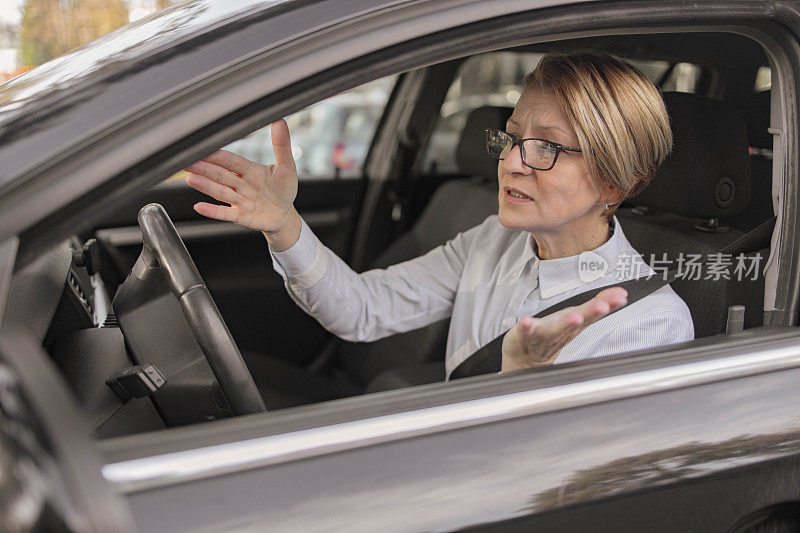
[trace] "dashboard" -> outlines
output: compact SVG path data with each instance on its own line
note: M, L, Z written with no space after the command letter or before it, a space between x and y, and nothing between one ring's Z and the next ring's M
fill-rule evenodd
M99 253L94 242L83 243L76 237L72 237L14 274L3 327L23 325L39 342L73 390L78 401L88 415L95 437L104 438L163 428L164 424L150 397L123 399L106 384L109 377L130 368L133 364L127 350L126 341L111 309L110 298L99 272Z

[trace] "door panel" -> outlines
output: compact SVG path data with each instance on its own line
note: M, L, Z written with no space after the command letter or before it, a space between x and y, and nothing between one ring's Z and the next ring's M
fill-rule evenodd
M234 473L130 493L129 500L142 531L179 526L187 530L218 531L240 529L283 531L340 530L355 531L447 531L471 528L481 531L727 531L742 517L776 503L799 500L798 465L800 434L797 405L800 398L798 367L596 403L425 434L407 438L303 458L273 459ZM388 400L386 393L363 399L366 410ZM557 370L539 373L544 388ZM331 404L330 411L344 410L356 404ZM168 500L170 509L191 512L158 513ZM558 385L551 388L550 402L558 395ZM219 494L230 495L220 507Z

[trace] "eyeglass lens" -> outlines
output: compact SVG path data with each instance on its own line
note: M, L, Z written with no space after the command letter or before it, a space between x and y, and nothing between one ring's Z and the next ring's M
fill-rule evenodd
M548 169L552 167L558 151L550 144L544 141L535 139L529 139L522 143L523 149L524 161L527 165L537 169ZM509 156L515 144L512 136L498 130L487 130L487 147L490 154L494 157L500 159L504 159Z

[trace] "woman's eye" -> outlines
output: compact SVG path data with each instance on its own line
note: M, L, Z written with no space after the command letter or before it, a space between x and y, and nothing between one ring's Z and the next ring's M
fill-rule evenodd
M544 143L537 143L537 151L540 155L544 156L551 155L554 151L554 149L552 145Z

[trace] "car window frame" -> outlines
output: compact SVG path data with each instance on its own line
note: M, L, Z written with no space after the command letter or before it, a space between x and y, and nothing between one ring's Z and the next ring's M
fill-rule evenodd
M274 424L280 425L292 420L297 416L302 416L305 414L313 415L315 410L328 411L336 405L349 406L360 402L361 398L353 398L353 399L330 402L327 402L323 405L318 404L316 405L300 408L294 414L289 411L276 413L272 415L280 418L280 421L276 420ZM660 363L668 363L674 360L675 355L681 352L680 347L665 347L660 351L645 351L645 353L652 355L655 353L662 354L667 354L667 356L660 359ZM114 442L104 444L106 450L116 450L108 453L116 459L120 459L124 454L120 455L119 450L115 448L118 446L118 442ZM435 384L417 389L421 394L423 390L427 390L431 394L436 395L436 391L443 387L449 387L441 384ZM141 490L142 485L134 483L126 486L128 490ZM625 360L641 358L642 354L630 355L625 356ZM593 361L589 363L595 372L598 361ZM453 384L449 386L451 389L460 388L461 384ZM145 443L140 441L136 448L140 448ZM373 403L375 399L374 395L370 395L371 400ZM485 383L485 378L480 378L480 383ZM520 376L519 379L525 381L525 376ZM132 460L133 459L127 458L124 461ZM390 393L386 397L390 396L395 397ZM492 398L491 394L486 397ZM136 437L130 437L128 438L136 439ZM408 390L403 392L407 394ZM527 386L531 386L529 382ZM280 432L275 435L280 435ZM127 446L122 447L127 448Z

